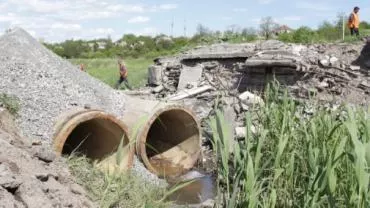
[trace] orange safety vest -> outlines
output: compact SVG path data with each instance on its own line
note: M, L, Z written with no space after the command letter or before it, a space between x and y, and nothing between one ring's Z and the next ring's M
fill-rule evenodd
M359 28L360 22L359 15L354 12L352 12L351 17L352 15L352 20L351 18L348 22L348 27L351 28Z

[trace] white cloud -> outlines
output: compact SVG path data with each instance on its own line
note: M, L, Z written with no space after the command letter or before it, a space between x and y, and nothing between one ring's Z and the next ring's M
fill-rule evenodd
M233 12L246 12L249 10L246 8L235 8L234 7Z
M37 0L9 0L10 3L18 7L19 11L28 11L41 13L45 13L56 12L64 9L68 7L71 2L65 1L57 1Z
M282 17L281 20L288 21L298 21L302 20L302 17L300 16L284 16L286 17Z
M221 19L225 21L233 20L232 19L232 17L228 16L222 16Z
M10 13L10 12L6 14L0 14L0 22L10 22L14 21L18 19L16 15L14 13Z
M136 30L127 30L123 32L128 33L130 33L140 35L148 35L153 36L158 34L159 32L157 28L153 27L147 27L142 29Z
M258 0L258 3L263 4L269 4L273 2L275 0Z
M176 4L161 4L163 5L159 5L158 8L162 10L172 10L177 8L179 6Z
M81 25L77 24L73 24L59 23L53 23L50 28L53 29L61 29L65 31L77 31L82 29Z
M260 23L262 19L260 18L253 18L252 17L251 22L256 23Z
M302 1L298 1L300 2L296 2L296 7L302 9L308 10L321 11L328 11L333 10L333 6L331 5L329 5L323 2L314 2Z
M149 17L141 16L137 16L135 17L134 17L128 20L128 23L142 23L150 21L150 18Z
M115 0L0 0L0 31L5 31L5 29L17 26L25 29L35 36L45 38L45 40L55 42L78 37L90 39L94 38L105 37L108 33L113 37L122 37L123 30L118 31L115 27L126 28L130 30L127 23L144 23L150 21L150 14L168 11L178 8L177 4L170 3L166 4L154 3L147 1L148 3L122 3L127 1ZM153 35L159 33L157 28L151 27L143 27L142 29L132 30L132 33L138 34ZM107 28L96 28L97 24L107 24L104 22L111 22ZM114 23L118 20L124 21L123 26Z
M114 29L110 28L96 28L98 29L93 29L90 31L94 33L95 32L98 34L107 34L105 35L113 34L115 32Z
M146 9L145 8L143 5L129 5L118 4L114 5L109 5L105 8L109 11L116 12L135 13L141 13L145 12Z

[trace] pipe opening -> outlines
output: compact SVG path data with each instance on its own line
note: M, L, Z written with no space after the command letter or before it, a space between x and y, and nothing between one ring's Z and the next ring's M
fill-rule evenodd
M94 159L102 159L107 156L116 152L119 145L124 132L118 125L111 121L99 118L98 118L83 122L77 125L74 129L68 136L66 141L63 147L62 154L70 155L73 152L82 154L89 158ZM125 140L123 145L127 145L129 141Z
M134 153L132 148L130 148L129 139L127 136L127 127L113 116L100 111L84 111L80 112L68 114L63 119L60 119L56 127L57 131L54 140L55 149L58 154L67 155L75 154L78 155L83 155L90 159L97 161L100 168L110 171L119 169L122 170L128 170L132 165L133 157Z
M198 124L191 114L182 109L172 109L160 113L158 117L154 119L150 125L146 138L145 151L146 155L145 156L148 160L153 171L161 176L181 174L193 167L199 156L200 152L200 132Z

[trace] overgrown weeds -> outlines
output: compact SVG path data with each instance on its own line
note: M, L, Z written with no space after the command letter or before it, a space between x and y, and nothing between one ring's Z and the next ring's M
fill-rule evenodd
M369 170L370 162L370 112L362 109L355 109L344 106L336 110L326 109L319 106L313 107L314 113L309 115L305 113L304 107L297 104L286 92L282 94L278 86L269 87L265 93L265 105L246 114L246 139L239 142L232 142L233 138L229 124L225 122L223 114L220 110L210 121L214 136L213 145L219 160L218 165L218 173L219 195L218 203L220 207L364 207L370 207L370 186L369 182L370 174ZM258 133L251 133L252 124L256 127Z
M88 158L84 157L71 156L68 160L69 167L72 173L76 178L77 182L83 186L91 199L97 203L101 208L109 208L113 207L117 208L121 207L128 208L146 207L155 208L170 207L171 203L162 200L167 196L167 191L165 187L159 187L146 181L142 178L128 173L127 174L119 173L105 173L98 169L94 165Z
M8 110L12 115L16 115L20 109L20 105L19 100L17 97L9 95L4 93L0 93L0 107L2 107Z

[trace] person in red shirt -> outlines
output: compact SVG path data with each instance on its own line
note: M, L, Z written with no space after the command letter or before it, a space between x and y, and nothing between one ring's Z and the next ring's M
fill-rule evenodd
M85 65L84 64L80 64L80 70L85 72Z
M119 71L120 77L116 84L115 88L118 89L119 87L122 83L123 82L126 88L128 88L130 90L132 89L129 83L127 78L128 76L128 71L124 63L120 58L118 61Z

